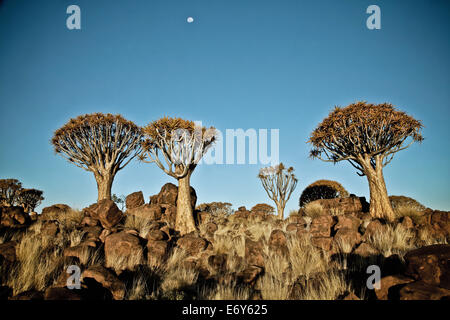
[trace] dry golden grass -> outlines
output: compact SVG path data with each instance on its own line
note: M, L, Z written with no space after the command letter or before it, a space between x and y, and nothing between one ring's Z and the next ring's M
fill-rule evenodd
M233 283L227 284L229 285L223 284L219 284L206 296L206 300L249 300L251 292L249 288L243 287L238 287Z
M143 250L141 249L139 250L133 251L130 255L124 256L117 254L108 254L106 260L106 267L114 269L118 274L122 271L127 270L134 271L140 265L144 264L143 254Z
M286 285L285 281L281 281L269 274L265 274L265 275L261 277L258 281L257 286L260 289L263 300L288 300L290 296L290 292L291 288L289 285Z
M303 210L306 216L310 217L311 218L315 218L323 215L327 213L325 211L322 206L322 205L316 202L310 202L305 205Z
M299 300L336 300L338 297L346 292L350 291L350 287L346 282L344 278L343 274L335 270L327 270L327 272L318 274L313 280L307 281L304 290L300 293Z
M367 242L380 252L383 256L387 257L393 254L397 254L402 257L407 251L415 248L414 241L414 233L406 228L399 224L395 226L388 225L368 238Z
M145 239L150 231L152 227L153 223L153 221L148 219L132 215L127 215L126 219L124 223L124 227L127 228L136 230L139 234L140 237Z

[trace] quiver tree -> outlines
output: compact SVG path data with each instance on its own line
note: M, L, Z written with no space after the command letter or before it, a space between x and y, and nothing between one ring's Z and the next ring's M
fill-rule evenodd
M19 193L17 201L24 208L25 212L29 213L34 211L36 207L40 204L43 199L44 201L43 192L43 191L35 189L22 189Z
M299 202L299 207L304 207L308 203L316 200L323 199L328 199L348 197L349 195L345 188L341 184L336 181L330 180L317 180L306 187L303 191L300 197Z
M55 152L61 155L69 161L77 166L93 173L97 182L98 192L98 201L105 199L111 199L111 190L113 181L117 172L122 169L134 158L141 152L140 145L142 135L139 127L132 122L125 119L120 115L95 113L93 114L85 114L71 120L55 132L52 141Z
M293 167L287 168L281 163L275 166L263 168L260 171L258 177L261 181L264 188L270 199L271 199L275 202L279 219L284 219L284 212L285 206L290 197L292 193L295 189L297 184L297 180L295 176Z
M178 180L177 212L175 228L181 234L185 234L196 230L191 201L190 188L190 178L192 173L203 156L212 145L216 139L216 130L212 127L208 129L200 126L196 126L194 122L178 118L174 118L164 117L149 124L143 128L144 140L142 144L143 151L139 158L143 161L150 163L154 162L162 170L170 176Z
M19 195L21 188L22 190L22 185L20 181L16 179L0 179L0 205L7 206L12 206L16 204L18 195Z
M343 108L336 107L318 126L312 133L308 142L312 144L311 157L334 163L346 160L355 168L360 176L367 176L370 192L370 213L373 217L384 218L388 220L394 220L394 213L390 204L383 174L383 167L390 163L396 153L407 148L414 142L421 142L423 138L420 132L423 126L421 122L403 112L396 110L392 105L387 103L376 105L363 102L358 102Z

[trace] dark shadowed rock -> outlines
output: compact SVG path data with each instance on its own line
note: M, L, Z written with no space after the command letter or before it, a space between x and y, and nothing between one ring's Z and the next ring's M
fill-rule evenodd
M163 186L158 194L154 196L150 197L151 204L167 204L171 205L176 206L177 199L178 193L178 187L172 183L168 183ZM191 204L194 209L197 199L196 193L194 188L190 186L191 198Z
M379 281L381 282L374 285L375 289L375 293L378 299L381 300L388 300L389 298L389 290L394 287L400 285L413 282L415 280L408 277L401 275L392 275L384 277ZM379 286L379 289L376 288Z
M16 248L15 250L17 243L14 241L10 241L0 245L0 256L4 258L6 261L11 262L11 263L16 261Z
M362 256L363 257L376 256L380 254L380 252L369 244L367 243L361 243L354 251L353 253L356 255Z
M444 300L442 299L449 300L450 298L450 290L449 290L432 285L423 281L418 281L411 283L407 284L400 289L399 294L400 300Z
M168 251L169 245L167 241L161 240L148 240L147 245L147 259L149 264L158 266L162 265L166 257Z
M246 261L249 266L253 266L264 267L265 265L264 259L263 243L260 241L254 241L250 239L246 238L245 241L245 257Z
M310 229L311 235L314 237L329 237L331 234L331 229L335 222L334 221L333 217L328 215L323 215L312 219Z
M45 290L44 295L44 300L82 300L81 296L78 290L74 289L72 290L65 287L50 287Z
M238 274L237 277L241 282L251 285L255 283L259 276L263 273L264 269L261 267L253 265L248 267Z
M420 280L426 283L448 289L450 290L450 245L435 245L423 247L409 252L404 256L407 264L406 275L410 276L417 280Z
M126 203L126 209L128 210L133 209L140 206L145 204L145 202L144 197L142 191L138 191L130 194L127 196L125 201Z
M228 257L227 254L215 254L217 255L212 255L208 257L208 265L216 272L223 272L226 270L227 260Z
M104 267L99 265L95 265L90 267L82 273L82 281L86 283L88 279L93 279L103 287L111 292L112 295L115 300L122 300L125 295L125 284L121 281L112 273Z

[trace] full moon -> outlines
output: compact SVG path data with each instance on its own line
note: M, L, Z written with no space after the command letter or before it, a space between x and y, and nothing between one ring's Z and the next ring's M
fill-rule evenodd
M191 23L195 20L191 17L188 17L187 20L188 23Z

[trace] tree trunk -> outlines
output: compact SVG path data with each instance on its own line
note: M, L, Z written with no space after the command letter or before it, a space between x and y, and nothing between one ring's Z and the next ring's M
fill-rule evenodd
M107 174L101 175L96 174L95 177L97 182L98 194L98 201L105 199L111 200L111 191L114 178L115 177L111 174Z
M382 218L392 222L395 218L395 216L388 195L382 171L382 167L377 165L377 169L369 168L364 171L368 180L370 192L370 212L371 216L378 218Z
M276 203L277 207L278 219L284 220L284 206L281 205L281 203Z
M193 209L191 205L190 182L190 173L185 177L177 180L179 184L178 188L177 205L177 210L175 228L182 235L189 233L196 230L195 222L193 213Z

